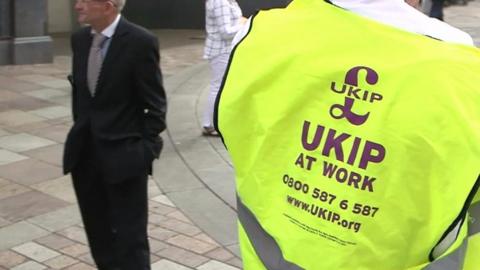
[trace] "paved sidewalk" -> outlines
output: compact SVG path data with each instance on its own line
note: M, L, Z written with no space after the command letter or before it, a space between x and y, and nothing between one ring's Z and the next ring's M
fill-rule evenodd
M70 60L67 37L55 36L56 55L54 64L0 67L0 269L28 270L55 269L82 270L95 269L87 245L69 176L63 176L61 170L61 158L65 136L71 125L70 108L70 87L65 79L70 67ZM153 269L171 270L196 269L204 270L225 269L237 269L241 264L237 256L223 247L207 235L179 210L158 188L154 181L150 181L149 190L150 217L149 228L153 265ZM188 30L162 30L156 32L161 40L162 67L167 85L175 83L174 75L188 67L202 62L201 58L204 32ZM160 171L158 178L162 179Z
M58 35L55 39L56 56L54 64L0 67L0 269L29 270L54 269L79 270L95 269L90 257L69 176L61 175L61 156L66 133L71 125L70 110L70 90L65 78L70 68L68 38ZM207 92L208 70L206 63L201 60L203 45L203 31L181 30L156 30L161 42L162 67L169 99L169 130L164 134L165 148L159 161L155 162L155 174L149 186L150 218L149 228L152 250L153 270L231 270L241 268L236 236L235 199L233 170L227 154L219 138L208 138L200 136L200 118ZM446 20L473 35L477 45L480 45L480 0L475 0L467 6L453 6L446 9Z
M468 5L464 6L458 5L450 6L444 9L445 15L445 21L458 28L468 33L472 36L477 47L480 47L480 0L468 1Z

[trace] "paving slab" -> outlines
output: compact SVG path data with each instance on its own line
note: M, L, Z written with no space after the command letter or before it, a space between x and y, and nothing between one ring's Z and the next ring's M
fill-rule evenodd
M215 249L216 245L208 243L205 242L194 238L183 235L178 235L176 236L171 238L166 241L168 243L175 246L184 248L185 249L194 252L198 254L204 254Z
M163 250L169 246L169 245L161 241L156 240L151 238L149 238L149 242L150 248L151 253L156 253L162 250Z
M192 224L194 223L181 212L182 211L177 210L173 212L166 215L166 217L169 217L183 222L185 223ZM195 237L197 237L196 235Z
M17 222L48 213L67 206L69 205L69 203L42 193L35 191L30 191L14 196L13 196L0 200L0 217L12 222Z
M159 195L150 199L152 200L159 203L173 207L175 207L175 205L170 200L167 196L163 195Z
M35 135L60 143L64 143L66 139L66 135L70 129L70 124L66 123L64 119L55 119L61 121L58 123L53 123L50 126L32 131L32 134ZM70 116L69 118L67 121L70 121Z
M79 256L78 259L83 262L89 265L95 265L94 259L93 258L91 254L90 253L86 253L86 254Z
M28 75L25 75L15 76L16 79L33 83L44 82L51 81L55 81L59 80L55 77L54 77L47 75L32 74ZM51 69L50 71L46 73L49 74L51 73Z
M2 228L0 228L0 239L3 239L0 242L0 251L6 250L15 246L22 243L48 235L49 233L48 231L24 221L22 221Z
M220 248L220 247L216 249L209 252L204 255L214 259L223 261L227 261L235 257L231 252L223 248Z
M10 181L0 178L0 187L4 186L11 183Z
M2 128L0 128L0 137L7 136L5 135L10 135L11 133Z
M201 266L196 269L201 270L236 270L237 268L231 266L220 262L218 261L212 260Z
M9 183L11 184L4 185L0 187L0 201L4 199L8 198L31 191L32 189L29 188L25 186L14 183Z
M59 97L54 97L50 99L51 102L62 106L64 107L68 107L71 106L71 100L70 96L57 96Z
M79 262L79 261L70 257L63 255L62 255L51 259L44 262L44 264L54 269L63 269L67 267L75 264Z
M65 88L70 86L68 81L51 76L34 74L35 75L24 75L15 77L16 79L33 83L46 87L51 88ZM46 70L45 73L51 74L52 70Z
M170 246L156 253L158 256L162 257L167 258L172 261L182 264L182 265L194 268L207 262L210 260L209 258L199 254L180 248L172 246Z
M38 244L33 242L28 242L13 248L11 249L24 256L34 260L38 262L43 262L47 260L51 259L55 257L60 256L60 253Z
M160 160L154 163L154 180L164 192L168 195L168 193L194 189L202 188L203 184L196 179L194 175L190 174L186 174L189 170L182 157L177 154L170 140L165 140Z
M28 157L24 155L18 154L4 149L0 149L0 166L5 165L28 159Z
M59 234L69 239L73 240L82 244L87 245L88 242L86 236L84 229L78 226L73 226L75 227L70 227L64 230L58 232L58 234Z
M11 222L3 218L0 218L0 228L4 227L11 224Z
M14 74L16 74L22 71L14 70L16 68L20 68L17 66L3 66L1 70L0 71L0 85L2 90L10 90L18 92L25 92L37 90L44 88L42 86L25 82L9 77L9 75ZM8 69L13 69L11 70Z
M468 5L464 6L458 5L453 5L448 7L444 9L444 18L446 22L465 31L470 34L473 38L475 42L476 46L480 46L480 27L479 23L480 19L480 0L475 0L470 2L469 0Z
M43 270L48 268L44 265L38 263L34 261L29 261L22 264L12 268L11 270Z
M64 269L65 270L94 270L96 269L92 266L84 263L77 263L79 264L75 264Z
M67 95L69 94L65 91L64 91L57 89L48 89L43 88L45 89L40 89L32 91L26 92L24 94L29 96L36 97L36 98L49 101L53 99L53 98L62 97Z
M8 111L14 109L16 109L22 111L30 111L39 109L54 105L55 105L55 103L36 98L23 95L11 100L1 101L0 102L0 112Z
M64 269L65 270L93 270L97 269L95 268L94 267L84 263L79 263L77 264L76 264L72 266L70 266Z
M31 113L47 119L54 119L66 117L71 115L71 109L67 107L63 106L51 106L49 107L45 107L40 109L29 111L29 113ZM70 103L70 98L65 98L69 101L67 102Z
M234 266L240 269L243 269L242 262L240 258L239 257L235 257L225 262L228 264Z
M216 247L218 247L219 246L217 242L211 238L211 237L204 233L201 233L196 235L195 234L194 238L213 245Z
M62 144L55 144L51 145L23 152L21 154L32 158L38 160L57 166L61 167L62 166L62 162L64 145ZM44 136L43 133L42 136Z
M68 255L72 257L78 257L88 252L89 252L89 250L88 246L78 243L76 243L74 244L60 249L61 252Z
M21 124L9 127L7 127L8 131L9 131L13 134L26 133L31 134L36 130L48 127L51 124L47 121L54 121L52 120L48 120L44 118L42 118L43 120L42 121L38 121L26 123ZM30 114L28 115L32 115L34 114Z
M64 208L58 209L59 210L49 212L42 215L38 215L34 217L27 220L28 223L34 224L38 226L51 232L56 232L73 226L77 224L81 223L81 218L78 206L76 205L72 205Z
M50 248L55 250L59 250L66 247L71 246L75 243L74 242L64 237L60 236L56 234L50 234L46 236L35 240L35 242L36 242L42 245Z
M49 164L38 160L32 159L27 159L13 163L11 163L6 165L0 166L0 177L11 181L20 184L27 186L35 184L46 181L52 179L60 178L63 174L60 167Z
M51 180L49 180L35 184L30 186L31 189L34 189L51 196L62 200L71 203L76 204L77 200L73 188L73 184L70 176L64 176Z
M26 257L19 254L13 251L9 250L5 251L1 251L0 254L0 266L9 269L21 264L25 262L27 259Z
M24 112L19 110L14 109L8 111L0 112L0 125L7 126L14 126L12 127L33 123L40 122L45 120L46 119L35 115Z
M168 193L169 198L191 219L210 236L222 245L226 246L234 244L238 242L236 234L236 212L227 205L215 195L208 188L204 188L200 189Z
M11 101L22 97L23 96L15 92L7 90L3 90L1 91L0 92L0 102Z
M178 233L174 231L170 230L160 227L156 227L153 229L149 230L149 232L148 233L151 238L162 241L165 240L166 240L175 236L179 234Z
M0 137L0 147L15 152L21 152L39 148L51 145L56 144L56 142L36 136L24 133L9 135Z
M152 270L187 270L191 269L176 263L172 262L168 260L163 259L159 261L152 265Z

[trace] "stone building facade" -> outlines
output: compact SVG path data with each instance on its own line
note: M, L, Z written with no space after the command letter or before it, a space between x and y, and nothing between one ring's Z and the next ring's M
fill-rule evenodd
M48 34L61 33L69 33L79 28L73 6L76 0L0 0L0 65L15 64L43 63L52 61L53 49L52 41ZM205 12L204 7L205 0L128 0L123 15L128 19L147 28L192 29L203 29ZM245 16L251 15L258 9L262 9L285 6L289 0L238 0Z

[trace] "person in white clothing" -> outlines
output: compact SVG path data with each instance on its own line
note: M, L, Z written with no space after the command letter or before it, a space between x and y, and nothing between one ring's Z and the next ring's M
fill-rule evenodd
M206 30L207 34L204 53L204 58L208 60L210 65L211 73L210 91L203 117L203 135L212 136L218 135L213 125L213 114L215 101L223 76L225 70L227 66L230 52L232 39L247 19L242 16L242 12L238 4L235 0L206 0Z
M406 31L423 35L448 42L474 46L473 38L468 34L442 21L427 16L415 8L418 4L419 0L330 0L333 4L360 15L376 21L402 29ZM250 19L236 35L232 44L234 46L247 34L250 23Z

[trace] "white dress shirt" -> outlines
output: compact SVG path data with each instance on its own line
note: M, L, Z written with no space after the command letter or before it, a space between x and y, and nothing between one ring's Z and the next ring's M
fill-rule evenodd
M106 55L111 42L111 39L115 32L119 22L121 18L121 16L119 13L116 18L109 26L104 29L101 33L103 36L107 37L107 39L104 43L101 50L102 50L102 55L104 59ZM96 34L96 31L92 28L91 33L93 34L91 35Z

